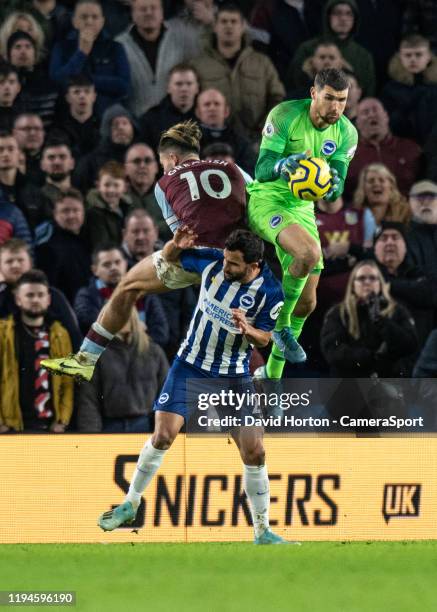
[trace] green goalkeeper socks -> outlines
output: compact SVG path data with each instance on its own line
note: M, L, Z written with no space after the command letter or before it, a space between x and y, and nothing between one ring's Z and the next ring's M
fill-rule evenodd
M298 338L302 330L306 318L297 317L292 314L299 298L305 286L308 277L300 278L285 274L282 282L285 298L284 303L276 323L275 330L280 330L286 327L290 327L295 338ZM285 365L285 360L281 351L274 344L269 357L266 367L266 371L268 378L276 379L281 378Z

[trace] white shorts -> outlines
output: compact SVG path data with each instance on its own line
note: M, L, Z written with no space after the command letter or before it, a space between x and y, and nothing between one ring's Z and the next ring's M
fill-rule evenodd
M169 289L175 289L184 288L193 285L197 285L201 283L201 275L197 273L185 271L180 264L170 263L165 260L162 256L162 249L153 253L152 258L158 279Z

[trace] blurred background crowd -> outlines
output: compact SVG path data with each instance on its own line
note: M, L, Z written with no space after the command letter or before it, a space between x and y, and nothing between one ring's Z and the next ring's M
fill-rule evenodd
M318 307L305 326L302 342L310 358L303 368L287 371L292 376L381 377L435 376L437 369L437 112L437 6L432 0L245 0L233 3L208 0L3 0L0 13L0 431L149 431L152 426L151 406L187 328L196 299L195 287L140 299L130 321L100 359L93 382L77 385L62 376L51 379L39 365L44 356L61 356L78 349L83 336L125 272L171 237L153 193L160 171L156 151L161 131L180 121L194 118L202 128L202 158L233 160L253 176L264 119L271 108L284 99L307 97L316 72L325 67L343 68L349 76L351 85L345 114L359 129L359 146L350 167L344 195L333 203L318 202L315 209L326 263L318 290ZM253 366L263 361L258 353Z

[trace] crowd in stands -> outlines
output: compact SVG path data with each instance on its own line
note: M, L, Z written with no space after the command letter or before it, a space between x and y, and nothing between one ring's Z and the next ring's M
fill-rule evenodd
M318 306L304 328L302 342L310 358L298 375L388 377L437 375L437 3L424 0L241 0L234 3L204 0L2 0L0 16L0 432L29 431L132 432L152 430L152 404L187 328L196 300L196 288L180 289L161 296L147 296L138 302L130 320L100 359L92 383L75 384L68 377L49 377L39 364L46 356L57 357L77 350L85 333L127 270L172 237L153 192L161 173L157 152L161 131L190 118L202 127L201 157L234 161L253 177L264 120L270 109L284 99L307 98L316 72L327 67L341 68L349 75L350 89L345 113L359 131L359 142L341 199L315 204L325 263L318 290Z

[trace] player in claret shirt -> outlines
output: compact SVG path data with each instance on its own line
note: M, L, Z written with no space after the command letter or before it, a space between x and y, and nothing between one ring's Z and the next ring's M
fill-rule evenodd
M159 146L159 157L165 173L155 187L155 195L170 229L175 232L178 227L187 226L197 235L196 246L223 248L226 238L232 230L243 227L246 207L246 184L252 181L251 177L233 163L220 160L204 161L199 159L201 131L195 122L187 121L174 126L162 134ZM96 362L108 343L127 323L133 306L143 294L159 293L200 283L200 275L196 272L187 272L179 264L170 263L163 258L161 250L136 264L122 280L86 336L77 354L67 358L45 360L45 367L54 372L91 380Z

